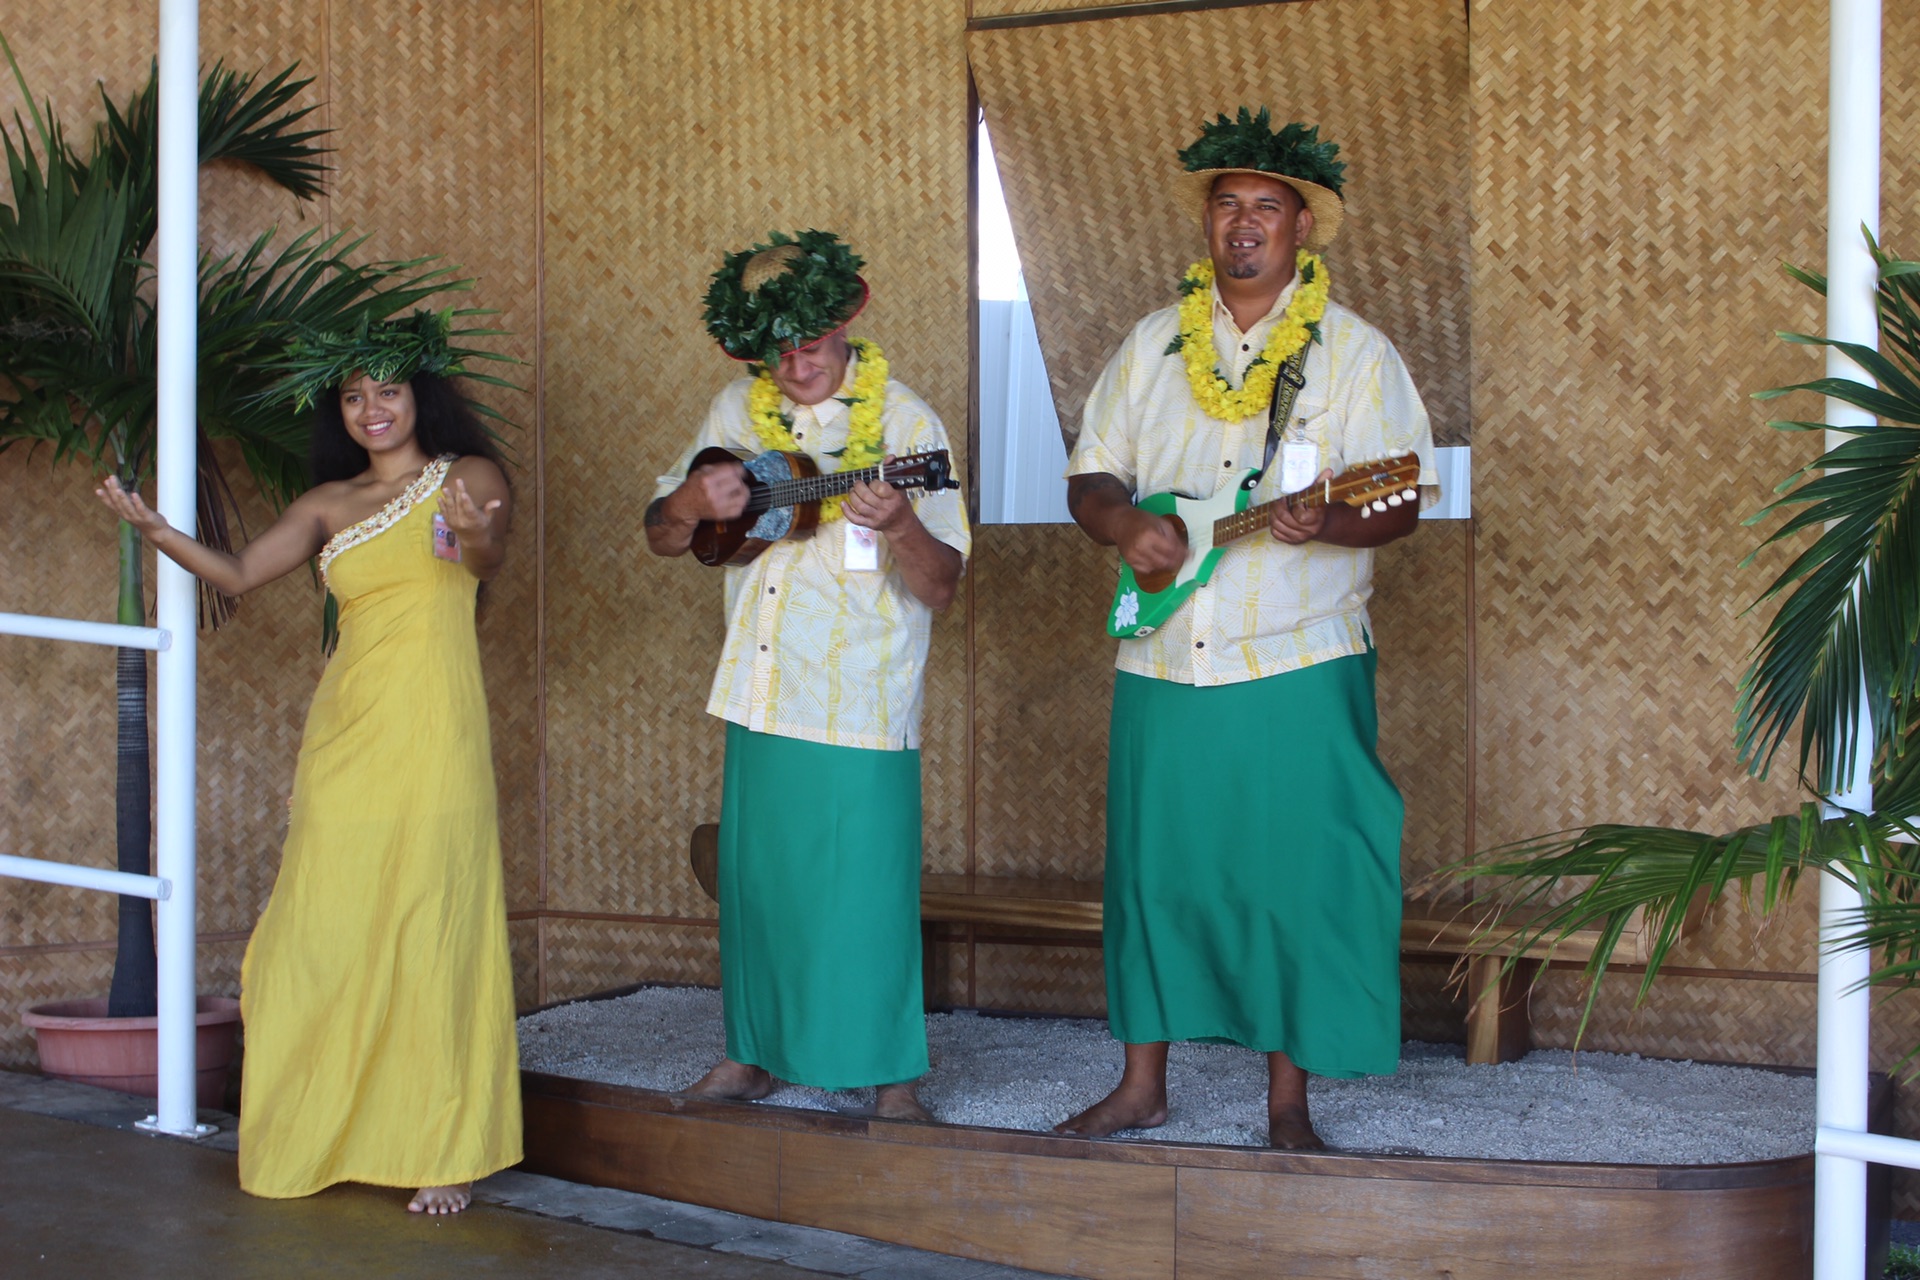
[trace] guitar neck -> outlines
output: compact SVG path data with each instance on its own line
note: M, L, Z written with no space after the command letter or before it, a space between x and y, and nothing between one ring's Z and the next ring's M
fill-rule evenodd
M1274 510L1283 505L1290 505L1297 509L1307 509L1327 505L1329 500L1340 501L1344 496L1342 488L1321 486L1252 506L1242 511L1218 518L1214 523L1213 545L1219 546L1268 528Z
M877 464L871 467L780 481L768 486L768 507L798 506L849 493L858 483L885 479L897 487L918 487L922 482L914 477L883 477L884 464Z

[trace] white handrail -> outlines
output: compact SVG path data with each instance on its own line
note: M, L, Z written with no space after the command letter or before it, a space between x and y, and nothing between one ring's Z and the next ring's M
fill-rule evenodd
M0 855L0 876L102 891L160 901L166 900L171 894L171 883L158 877L138 875L124 872L10 855Z
M171 635L163 629L0 612L0 634L93 644L111 647L163 651L171 645Z
M1821 1126L1817 1129L1815 1151L1817 1156L1839 1158L1857 1162L1871 1163L1920 1170L1920 1141Z

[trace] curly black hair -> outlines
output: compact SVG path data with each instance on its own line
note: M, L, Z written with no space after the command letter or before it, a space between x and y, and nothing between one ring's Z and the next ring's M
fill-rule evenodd
M408 379L415 402L415 440L430 459L444 455L486 457L508 473L501 453L459 387L448 378L422 370ZM368 452L353 440L346 428L338 394L317 397L309 453L309 474L313 485L351 478L367 470L370 463Z

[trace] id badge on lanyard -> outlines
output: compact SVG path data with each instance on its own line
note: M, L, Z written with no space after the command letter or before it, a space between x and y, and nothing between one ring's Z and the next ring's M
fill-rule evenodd
M842 519L845 530L843 552L843 570L854 572L873 572L879 569L878 535L876 531Z

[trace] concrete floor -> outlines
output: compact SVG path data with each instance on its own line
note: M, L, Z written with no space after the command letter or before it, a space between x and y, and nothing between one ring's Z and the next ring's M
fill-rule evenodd
M571 1277L700 1277L704 1280L799 1280L824 1274L874 1280L1014 1280L1034 1273L510 1171L478 1183L473 1208L455 1217L431 1218L405 1212L406 1191L348 1185L301 1200L269 1201L246 1196L237 1186L232 1128L201 1144L151 1136L130 1129L151 1102L29 1075L0 1071L0 1275L10 1280L229 1280L300 1280L305 1277Z

